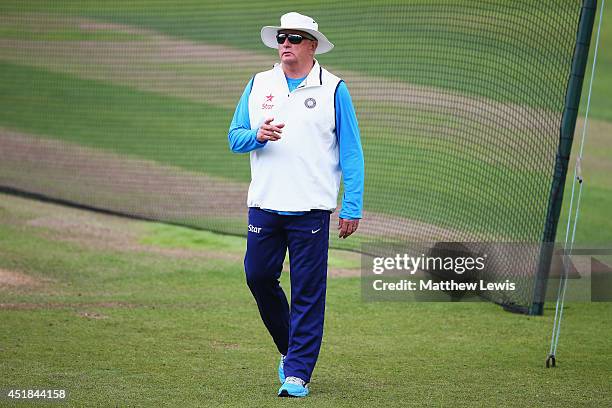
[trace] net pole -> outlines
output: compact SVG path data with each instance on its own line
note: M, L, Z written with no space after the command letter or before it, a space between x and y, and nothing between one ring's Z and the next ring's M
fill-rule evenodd
M590 79L585 116L582 132L579 156L576 161L574 172L574 181L572 187L572 193L564 246L563 267L563 275L561 280L557 297L551 342L549 353L546 360L546 367L556 367L556 357L559 338L564 307L568 276L568 267L569 257L573 248L575 240L576 229L579 217L582 192L584 184L581 169L584 147L586 138L592 91L598 52L601 27L605 0L601 1L599 20L596 37L595 47ZM576 202L576 209L572 220L572 204L574 200L574 195L576 182L579 184L578 195ZM572 228L571 239L569 238L570 225Z
M570 74L566 93L564 109L561 122L559 143L555 161L553 179L549 196L547 212L541 244L538 266L536 272L532 302L529 311L529 315L542 315L548 278L554 247L555 238L562 205L562 201L572 144L576 123L582 88L588 58L589 48L595 17L597 4L596 0L584 0L582 4Z

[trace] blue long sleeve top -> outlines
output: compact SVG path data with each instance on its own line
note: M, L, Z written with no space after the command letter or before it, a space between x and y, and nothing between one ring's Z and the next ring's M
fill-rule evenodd
M344 190L341 209L339 217L345 219L358 219L362 218L364 179L364 161L358 124L353 105L348 89L342 80L336 90L335 99L336 138L338 137L340 166L342 171ZM248 99L252 88L253 78L247 85L238 103L229 129L228 136L230 148L234 153L246 153L264 147L267 142L259 142L256 138L258 129L251 129L248 105ZM291 93L306 77L296 79L286 78ZM273 211L285 215L296 215L303 214L303 212L285 212Z

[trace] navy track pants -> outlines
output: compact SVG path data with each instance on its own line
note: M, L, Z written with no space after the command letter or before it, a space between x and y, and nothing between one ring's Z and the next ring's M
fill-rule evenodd
M284 370L286 377L294 376L309 382L317 360L323 335L329 237L330 211L314 210L299 216L278 214L251 207L249 211L249 228L246 253L244 262L247 283L256 301L262 320L270 333L280 353L285 355ZM291 309L279 281L287 248L289 252L291 292Z

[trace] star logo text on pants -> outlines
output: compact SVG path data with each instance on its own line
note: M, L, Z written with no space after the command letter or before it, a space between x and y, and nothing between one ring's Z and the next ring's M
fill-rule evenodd
M248 227L248 231L251 232L256 233L260 233L261 229L261 227L254 227L253 225L249 224Z

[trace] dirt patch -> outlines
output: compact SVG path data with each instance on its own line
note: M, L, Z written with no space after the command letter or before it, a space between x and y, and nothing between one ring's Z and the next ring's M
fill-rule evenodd
M596 174L612 174L612 161L608 150L599 150L592 148L595 146L610 146L610 135L612 135L612 123L599 120L588 119L587 128L587 132L585 142L585 157L582 163L582 169L585 173ZM570 172L568 175L573 171L573 167L580 150L580 146L584 121L583 117L577 120L570 166Z
M89 320L101 320L109 318L107 317L109 316L100 313L94 312L89 312L81 311L76 314L79 316Z
M50 215L34 218L26 222L28 226L41 228L40 235L50 239L55 239L72 243L89 248L122 252L137 252L177 258L208 259L218 259L232 261L238 261L242 260L242 255L219 251L217 252L201 249L177 248L166 248L143 244L139 242L140 237L148 231L142 222L122 217L102 214L81 210L72 209L72 211L63 211L61 216L55 215Z
M0 289L5 288L32 288L40 286L43 284L43 281L30 276L20 272L15 271L11 271L4 269L0 268Z
M104 302L82 303L51 303L0 303L0 310L33 310L56 309L76 309L81 310L87 308L134 308L139 306L137 305L125 302Z
M106 224L101 220L94 217L88 217L87 214L75 213L70 216L47 216L35 218L27 222L27 226L40 227L57 231L62 232L61 238L78 241L85 239L89 241L110 242L120 246L130 245L136 240L138 236L135 232L130 230L110 221Z
M130 34L153 34L152 31L137 27L131 27L124 25L107 22L89 21L83 21L79 18L75 19L65 19L65 24L70 24L74 26L78 23L78 27L84 31L107 31L120 32ZM46 16L39 16L41 17L38 22L44 24L44 20L49 18Z
M333 268L329 268L328 273L328 277L336 278L361 276L361 270L359 269L351 269Z
M236 350L240 349L240 345L236 343L231 343L220 341L214 340L210 342L210 346L214 349L221 350Z
M140 235L145 230L140 222L118 217L108 216L109 221L106 225L98 213L94 220L88 217L89 212L76 210L74 215L52 216L47 216L33 219L27 222L28 226L41 227L47 232L40 231L41 235L51 239L56 239L66 242L70 242L89 248L122 252L134 252L147 253L176 258L211 259L219 259L233 261L240 261L243 256L226 252L214 252L209 250L181 248L164 248L151 245L146 245L139 242Z

